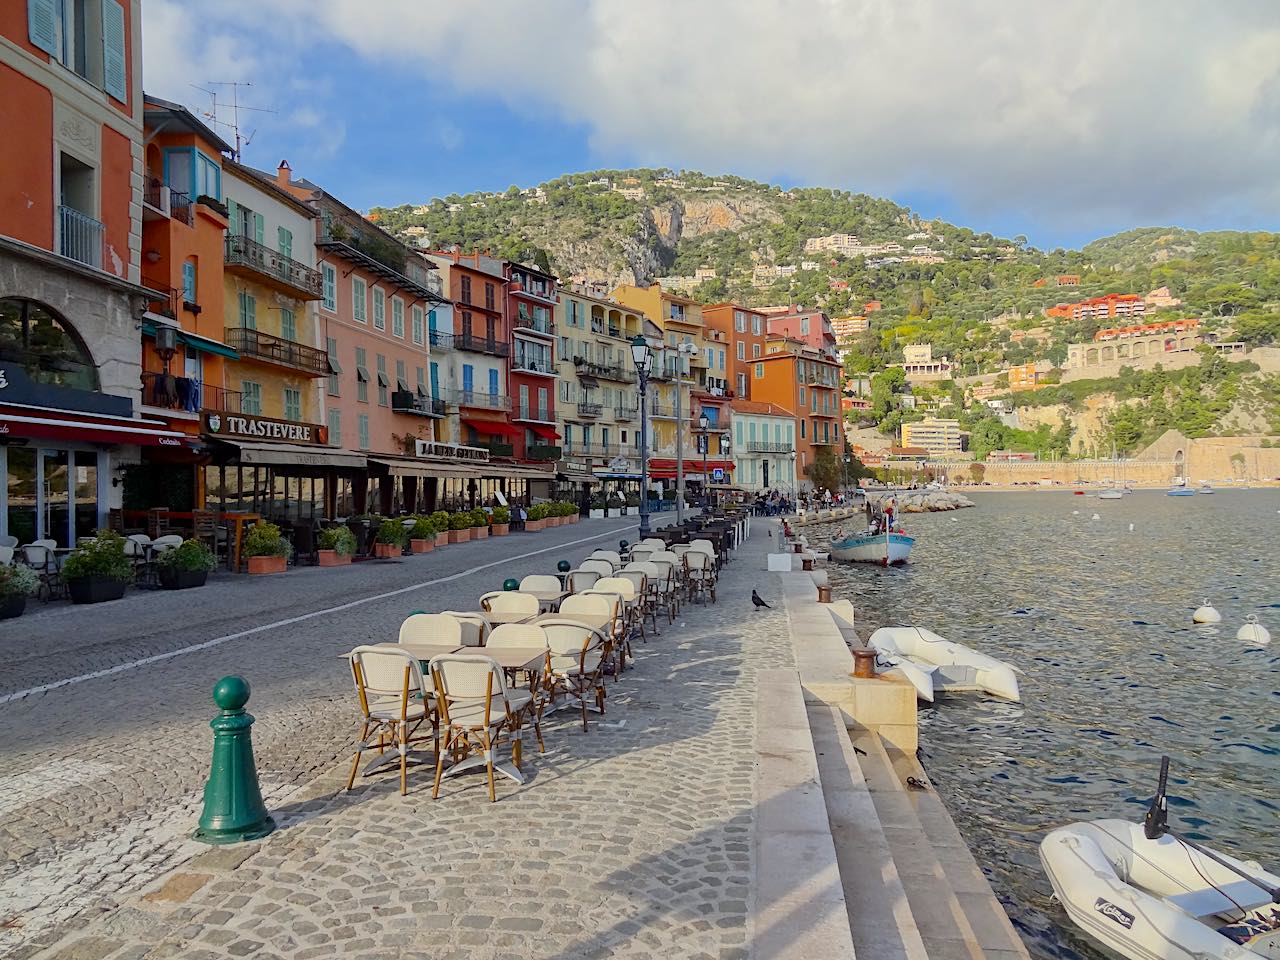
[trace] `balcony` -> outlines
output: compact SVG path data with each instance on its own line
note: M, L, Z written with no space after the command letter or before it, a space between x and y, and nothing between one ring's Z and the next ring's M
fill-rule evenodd
M194 414L204 410L240 413L242 393L210 385L194 379L147 371L142 373L142 404L155 408L187 412Z
M602 415L603 407L601 403L589 401L579 401L577 404L577 410L579 417L586 418L596 418Z
M69 206L59 206L59 252L65 257L97 269L102 269L104 238L104 228L102 223Z
M509 411L511 410L511 401L509 397L503 395L464 390L454 390L449 396L449 401L458 406Z
M793 452L793 448L792 444L786 443L779 443L749 440L746 444L747 452L752 453L781 454L788 454Z
M536 360L518 354L511 362L511 371L554 377L558 375L554 364L546 360Z
M614 407L614 420L625 422L635 420L639 414L638 407L620 406Z
M434 349L452 349L454 345L454 335L448 332L431 329L428 333L429 345Z
M454 345L457 349L499 357L508 357L510 353L510 344L494 339L478 337L468 332L464 332L454 336Z
M143 201L143 220L155 220L167 218L179 221L190 227L194 224L191 199L188 194L174 190L158 181L153 181L144 188Z
M588 376L624 382L629 382L634 378L632 371L625 369L621 364L608 364L595 362L579 357L574 357L575 372L580 376Z
M504 457L509 458L514 456L514 448L512 444L503 442L493 441L474 444L468 444L471 446L477 446L488 451L491 457Z
M245 236L228 234L224 240L225 265L229 271L265 281L272 286L290 295L306 300L318 300L322 298L322 278L319 272L260 243Z
M553 423L555 418L553 412L547 408L540 408L529 406L521 406L513 412L512 420L525 420L543 423Z
M557 445L534 444L527 447L526 455L526 459L537 462L552 462L561 460L562 448Z
M445 404L443 400L429 397L410 391L394 391L391 395L391 406L393 413L398 413L438 418L445 416Z
M328 377L331 371L327 353L314 347L245 327L227 327L225 333L224 342L240 354L242 359L253 359L298 371L314 377Z
M662 419L676 419L677 415L674 407L657 403L651 403L649 409L650 416ZM680 419L687 419L687 413L683 411Z
M541 319L525 314L518 314L514 321L514 325L516 329L551 336L555 336L555 323L548 319Z

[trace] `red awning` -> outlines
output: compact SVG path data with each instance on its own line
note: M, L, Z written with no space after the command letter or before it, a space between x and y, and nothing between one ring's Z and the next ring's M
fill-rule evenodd
M651 458L649 465L649 479L665 480L676 478L676 461L672 458ZM686 478L702 476L702 462L700 458L696 460L685 459L684 464L684 474ZM707 473L721 468L727 472L733 472L734 466L732 461L720 459L707 459Z
M481 434L508 436L522 436L521 429L503 421L463 418L462 423Z
M190 448L192 438L182 433L148 425L143 421L120 420L111 422L73 419L69 417L18 415L0 411L0 438L25 437L103 444Z
M546 440L552 440L559 439L561 435L551 426L539 424L530 424L529 428L539 437Z

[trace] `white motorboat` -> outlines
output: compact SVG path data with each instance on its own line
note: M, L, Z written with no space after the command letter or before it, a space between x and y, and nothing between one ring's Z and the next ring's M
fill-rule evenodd
M830 548L830 556L837 560L844 561L876 563L887 566L907 561L915 539L903 533L885 533L873 534L868 532L833 541Z
M928 672L932 688L930 696L921 698L932 701L932 692L952 690L979 690L1019 703L1021 697L1015 668L1006 662L987 656L961 644L950 641L927 629L911 626L880 628L871 635L868 644L886 659L901 658ZM904 670L904 675L921 691L921 684Z
M1119 500L1123 498L1125 491L1119 488L1114 488L1101 491L1098 495L1098 499L1103 500Z
M1051 831L1040 844L1040 859L1056 896L1073 922L1094 939L1130 960L1241 960L1258 957L1280 960L1280 877L1262 870L1259 864L1229 857L1173 833L1165 823L1164 786L1167 770L1166 758L1159 791L1142 825L1114 818L1077 822Z
M1211 495L1216 493L1216 491L1208 481L1204 481L1201 485L1197 492L1203 495Z

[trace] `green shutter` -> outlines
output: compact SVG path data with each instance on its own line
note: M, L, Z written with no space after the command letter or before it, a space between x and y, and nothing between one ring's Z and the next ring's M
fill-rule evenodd
M116 0L103 0L102 12L103 62L104 85L106 92L119 102L126 102L128 94L125 26L125 18L123 6Z
M57 29L58 13L56 0L28 0L28 25L30 42L39 49L56 58L59 54L57 47Z
M280 253L284 256L292 259L292 235L290 231L283 227L278 227L278 248Z
M262 215L258 213L253 214L254 237L255 241L261 245L264 241L264 221Z
M233 199L228 198L226 203L228 210L229 218L228 235L239 235L240 231L240 221L238 205Z

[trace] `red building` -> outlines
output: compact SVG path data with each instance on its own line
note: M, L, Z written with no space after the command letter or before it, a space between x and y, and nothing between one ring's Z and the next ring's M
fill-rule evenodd
M555 357L555 331L554 314L558 295L557 278L549 273L527 265L506 261L502 265L506 283L506 315L511 329L512 345L508 389L512 402L512 422L520 430L512 437L515 457L524 461L546 463L559 461L561 449L556 442L560 437L556 427L555 394L558 375Z
M837 340L830 320L822 310L793 305L789 312L770 316L768 320L768 334L773 337L783 337L789 340L798 341L828 357L834 358L837 353Z
M702 315L706 327L723 335L730 362L731 376L727 377L732 397L750 398L751 364L763 355L768 329L765 316L762 312L731 302L703 306Z

